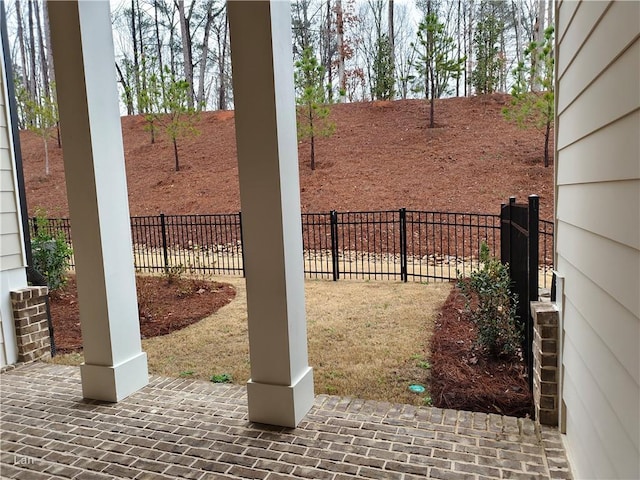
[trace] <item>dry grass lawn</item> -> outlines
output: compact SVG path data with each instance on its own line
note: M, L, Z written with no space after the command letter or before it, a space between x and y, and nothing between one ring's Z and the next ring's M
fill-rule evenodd
M408 391L408 386L413 383L424 384L428 373L426 358L427 347L435 317L451 289L451 285L446 283L423 284L382 281L341 281L307 280L305 284L307 309L309 361L314 370L315 392L403 403L422 404L428 401L428 393L417 395ZM242 384L250 378L245 279L232 277L218 277L214 280L230 283L237 289L237 296L231 303L209 317L184 329L165 336L143 340L143 348L148 354L150 373L178 377L178 376L209 380L213 375L230 374L235 383ZM82 359L81 355L73 354L54 358L59 363L79 363Z

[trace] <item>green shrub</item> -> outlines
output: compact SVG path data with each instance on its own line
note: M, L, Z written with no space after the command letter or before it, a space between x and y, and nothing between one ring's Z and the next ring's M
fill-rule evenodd
M66 239L63 233L59 231L53 236L47 229L47 219L39 212L36 218L36 228L31 240L33 263L33 267L46 278L49 290L54 291L66 285L67 279L66 275L69 268L70 260L73 253L71 247L67 244Z
M468 279L458 278L458 285L466 300L466 308L477 328L479 345L495 356L514 354L520 349L522 333L516 321L517 315L517 295L511 292L511 281L508 270L508 266L491 257L487 246L484 242L481 247L480 260L483 265L481 269L471 273Z
M231 374L225 373L221 373L223 374L216 374L212 375L211 380L211 382L216 383L232 383L233 380Z

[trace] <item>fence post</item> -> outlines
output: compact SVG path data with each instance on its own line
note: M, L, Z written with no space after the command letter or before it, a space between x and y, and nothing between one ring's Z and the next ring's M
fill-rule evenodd
M501 219L500 236L501 243L500 244L500 256L501 262L511 264L511 208L516 202L516 197L511 196L508 204L501 204L501 210L500 215Z
M242 266L242 272L243 278L246 278L245 260L244 243L243 238L242 217L241 212L238 212L238 218L240 237L241 250Z
M160 216L161 228L162 244L164 264L165 269L165 273L168 273L169 269L168 254L167 244L166 227L165 214L161 212Z
M539 199L538 195L530 195L528 198L528 228L529 234L528 238L529 242L528 246L529 270L529 301L539 301L538 289L539 259Z
M408 281L408 271L407 264L408 266L407 253L407 239L406 216L406 208L402 208L399 210L400 218L399 226L400 242L400 252L401 274L401 281L406 282Z
M37 235L38 233L38 229L37 216L36 218L35 216L31 218L31 222L34 235Z
M338 254L339 256L338 241L337 214L336 210L330 210L330 230L331 244L332 266L333 281L337 281L339 278L339 261Z
M538 301L539 297L538 293L539 251L539 197L531 194L528 198L528 241L527 246L528 250L527 254L528 258L528 301ZM526 324L527 328L527 354L529 379L529 388L533 391L534 362L533 355L534 324L530 304L528 302L526 309L528 316Z

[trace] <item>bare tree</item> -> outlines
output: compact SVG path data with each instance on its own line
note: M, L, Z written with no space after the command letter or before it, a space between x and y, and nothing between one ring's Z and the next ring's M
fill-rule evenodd
M189 23L195 2L191 3L190 9L188 15L185 10L184 0L176 0L175 3L178 11L180 22L182 48L184 67L184 77L189 86L187 94L188 107L193 108L194 91L193 88L193 64L190 27Z
M136 0L131 0L130 18L131 34L133 45L133 72L134 88L137 101L136 104L138 111L141 113L142 109L140 91L140 71L137 29Z
M158 65L158 70L161 76L164 71L163 54L163 43L162 38L160 35L160 25L158 13L159 11L159 4L158 0L153 0L154 12L154 20L156 52L157 59ZM160 82L162 93L164 97L165 91L165 86L164 82Z
M28 16L29 38L29 56L31 80L29 86L29 93L32 99L37 100L38 96L37 87L36 53L35 36L35 31L33 23L33 2L29 1L28 4Z
M395 66L397 74L397 92L401 99L407 99L411 94L411 81L415 74L413 66L415 62L416 49L412 46L415 36L415 32L416 26L412 24L413 20L409 15L409 12L406 4L399 4L395 6L396 13L395 44Z
M199 74L198 93L196 99L200 109L206 102L205 95L205 75L207 67L207 62L209 54L209 38L214 17L213 6L213 2L209 0L206 5L206 18L204 28L204 35L201 52Z
M310 8L311 0L299 0L292 3L292 30L294 38L293 45L293 49L294 57L299 58L304 50L306 48L312 44L311 37L311 19Z
M326 7L324 35L322 37L323 64L327 78L327 85L330 87L326 89L327 100L330 104L333 100L333 58L337 52L337 47L334 38L333 18L331 4L331 0L326 0Z
M538 45L542 44L544 38L545 24L545 0L537 0L537 5L538 9L534 27L534 45ZM532 76L531 81L531 90L535 92L540 89L540 84L536 76ZM534 53L531 57L532 68L535 72L536 68L536 64L538 60L538 55Z
M218 100L217 107L221 110L227 110L231 88L231 79L229 73L230 70L229 65L230 60L229 55L228 19L224 11L220 21L215 28L217 39L217 52L218 74Z
M347 98L346 93L346 83L345 60L344 29L344 24L342 4L342 0L336 0L335 10L336 12L336 25L337 39L338 61L338 72L339 94L340 102L345 103Z
M395 39L394 16L394 0L388 0L388 37L390 53L390 59L389 57L391 71L394 72L394 78L395 76ZM393 92L392 97L393 99Z
M473 70L474 66L473 61L473 34L474 30L473 26L474 18L474 0L469 0L466 4L466 17L467 21L466 23L467 31L466 29L467 48L465 52L466 59L465 80L466 78L465 87L465 96L472 96L472 86Z
M50 82L48 73L46 53L44 45L42 27L42 23L40 20L40 11L38 2L33 2L35 19L37 29L38 43L38 48L41 78L45 96L49 99L51 98Z
M512 0L512 9L514 29L515 36L516 58L517 63L520 63L522 60L522 50L521 27L521 10L519 4L516 0Z
M17 31L21 63L21 68L23 80L22 81L26 88L30 92L32 87L30 86L31 80L28 73L27 66L27 59L25 43L24 38L24 29L23 25L22 12L20 0L16 0L16 9Z

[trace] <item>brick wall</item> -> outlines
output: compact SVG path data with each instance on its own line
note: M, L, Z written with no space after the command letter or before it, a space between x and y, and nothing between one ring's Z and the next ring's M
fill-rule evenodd
M536 418L541 425L558 426L559 400L558 344L559 313L555 305L548 302L531 302L531 310L534 323L534 338L533 342L534 362L534 387L533 392Z
M29 287L10 293L12 303L18 350L18 362L28 362L36 360L50 358L51 352L51 343L48 325L47 302L48 289L45 285L37 287Z

